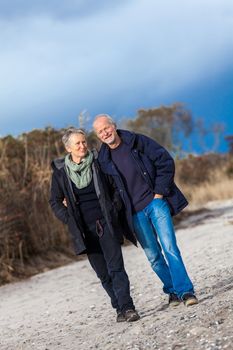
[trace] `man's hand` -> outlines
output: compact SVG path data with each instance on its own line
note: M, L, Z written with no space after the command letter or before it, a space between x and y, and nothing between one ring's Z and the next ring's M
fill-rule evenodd
M63 203L64 206L67 207L67 203L66 198L64 198Z
M158 198L162 199L163 197L163 195L159 194L155 194L154 197L155 198L153 199Z

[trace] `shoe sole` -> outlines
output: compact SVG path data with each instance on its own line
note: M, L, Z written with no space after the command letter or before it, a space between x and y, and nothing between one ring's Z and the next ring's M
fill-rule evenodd
M198 304L198 301L195 299L192 299L188 300L185 302L184 303L186 307Z
M180 302L178 301L176 302L172 302L168 305L171 307L176 307L181 304L181 300Z
M125 322L134 322L140 319L140 317L133 317L125 320L127 321Z
M123 313L119 313L119 315L117 315L116 321L117 323L126 322L126 319Z

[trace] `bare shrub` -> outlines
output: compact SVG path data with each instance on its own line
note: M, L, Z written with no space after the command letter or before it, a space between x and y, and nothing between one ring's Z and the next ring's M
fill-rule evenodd
M0 147L0 156L1 160L0 169L0 264L1 271L0 276L0 284L8 282L18 274L20 269L33 257L40 255L44 255L53 251L58 252L62 252L71 256L70 242L68 234L64 225L60 224L51 211L48 203L51 171L50 166L51 159L62 154L61 133L47 128L44 132L40 130L23 135L17 139L9 136L1 140Z
M211 181L211 178L216 170L221 169L227 165L228 161L227 157L219 154L208 154L204 155L197 156L189 155L186 159L177 160L176 165L176 177L180 183L185 184L189 186L198 185L205 182Z
M212 200L220 200L233 198L233 178L231 174L232 164L232 158L228 155L210 154L196 157L190 156L185 159L177 161L176 181L190 202L190 204L196 205L200 205Z
M0 139L0 265L0 284L8 282L17 277L27 276L68 262L72 259L76 259L70 245L70 240L66 227L55 218L48 204L51 173L50 165L51 159L64 155L64 150L61 140L62 130L55 130L50 127L43 130L34 130L17 138L10 136ZM188 198L192 203L202 203L214 199L233 198L233 192L233 159L229 157L215 154L196 157L192 156L177 161L176 180ZM99 144L94 134L90 134L89 144L98 148Z

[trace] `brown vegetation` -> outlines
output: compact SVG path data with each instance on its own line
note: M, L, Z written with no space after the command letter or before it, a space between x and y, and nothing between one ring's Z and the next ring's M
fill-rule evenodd
M192 206L198 206L212 200L221 200L231 198L233 198L233 158L229 154L225 155L217 154L206 154L208 155L197 156L195 157L191 155L186 158L176 162L176 181L189 200Z
M70 246L70 240L66 227L55 218L48 204L51 172L50 165L51 159L62 156L64 150L61 141L62 130L55 130L50 127L43 130L35 130L16 138L10 136L0 139L0 251L0 284L6 283L20 277L31 275L76 259ZM214 154L196 157L192 156L177 161L177 169L176 180L191 202L200 204L213 199L233 198L233 159L228 155L223 156ZM89 141L92 145L98 146L95 136L91 133Z
M180 136L183 135L187 137L190 135L194 128L191 112L185 109L183 104L179 103L175 103L170 106L161 106L157 108L145 109L138 109L137 115L135 119L129 119L124 122L126 128L135 132L143 134L148 136L155 140L169 150L177 152L182 148Z
M1 229L0 238L0 284L11 280L19 274L27 274L24 266L31 266L31 270L41 270L41 264L36 263L37 257L49 255L48 252L56 252L67 253L69 250L69 240L65 227L55 219L48 205L50 178L50 162L52 157L59 157L62 153L62 146L60 142L60 132L48 128L44 131L36 130L24 135L17 139L10 136L1 139L0 146L0 154L1 158L0 169L0 225ZM53 256L55 266L56 260Z

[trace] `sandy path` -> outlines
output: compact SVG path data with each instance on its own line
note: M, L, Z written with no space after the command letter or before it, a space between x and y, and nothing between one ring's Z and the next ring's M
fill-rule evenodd
M177 238L189 273L194 282L200 302L198 306L187 308L183 305L171 309L167 307L167 297L161 292L161 284L150 268L142 250L132 246L124 247L125 264L130 278L132 293L137 308L141 316L141 320L134 323L126 323L116 324L115 319L115 314L110 307L108 298L90 268L87 261L82 261L35 276L25 281L4 286L0 288L0 350L54 350L121 349L157 349L172 350L185 349L189 350L206 349L233 349L233 200L222 203L213 203L208 206L211 211L211 218L204 215L189 219L189 228L177 230Z

